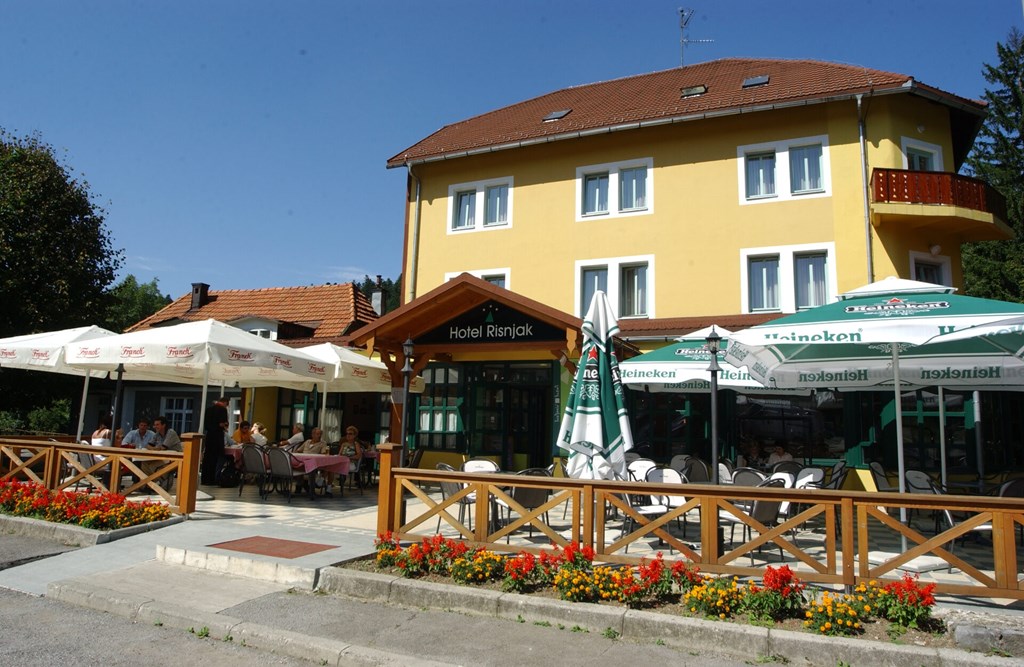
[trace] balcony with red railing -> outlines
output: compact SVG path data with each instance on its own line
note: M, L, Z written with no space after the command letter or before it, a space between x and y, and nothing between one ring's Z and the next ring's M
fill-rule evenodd
M957 234L963 242L1012 238L1012 232L1006 223L1007 216L1005 198L982 180L945 172L931 172L896 169L874 168L871 179L872 205L872 220L877 228L894 222L902 227L934 229L939 232Z

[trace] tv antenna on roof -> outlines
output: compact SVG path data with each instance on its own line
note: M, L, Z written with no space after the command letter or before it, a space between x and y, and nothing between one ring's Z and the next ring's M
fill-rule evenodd
M702 44L713 43L713 39L690 39L686 37L686 29L696 10L679 7L678 11L680 16L680 66L684 66L684 54L686 46L690 44Z

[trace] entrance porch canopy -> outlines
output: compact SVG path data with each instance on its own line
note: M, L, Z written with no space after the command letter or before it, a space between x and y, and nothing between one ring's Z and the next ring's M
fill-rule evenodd
M464 273L352 333L348 339L349 344L377 352L389 370L393 389L403 388L402 368L406 364L402 347L407 338L414 342L413 366L414 375L419 374L431 360L450 361L454 358L478 358L512 350L556 359L573 373L576 366L569 360L579 356L582 320L539 302ZM400 432L400 414L392 414L392 433Z

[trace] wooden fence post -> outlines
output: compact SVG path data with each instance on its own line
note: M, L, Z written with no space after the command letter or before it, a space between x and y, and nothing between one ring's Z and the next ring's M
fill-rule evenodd
M377 534L380 535L390 531L396 533L399 526L394 525L396 495L394 475L392 471L396 462L396 458L401 449L401 445L393 443L384 443L377 446L379 461L378 504Z
M200 433L187 433L181 435L183 451L183 457L177 483L177 502L180 514L187 515L195 512L202 444L204 435Z

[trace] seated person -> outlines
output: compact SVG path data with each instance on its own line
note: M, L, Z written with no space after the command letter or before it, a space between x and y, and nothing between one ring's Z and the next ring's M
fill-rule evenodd
M296 449L296 453L329 454L329 449L328 445L323 439L323 432L318 426L312 429L310 439L306 440Z
M736 458L736 467L746 467L758 469L764 465L764 459L761 450L760 443L755 440L745 444L744 450L739 453Z
M183 446L179 436L169 425L167 419L161 416L154 419L153 424L154 430L158 437L156 442L150 445L145 446L145 449L153 451L183 451ZM166 463L162 461L144 461L140 463L140 468L148 475L150 475Z
M305 439L304 434L304 425L300 423L293 424L293 432L292 436L285 440L280 441L279 445L285 448L289 451L293 451L302 444Z
M793 457L787 450L785 441L778 441L774 451L769 457L767 463L768 467L771 468L776 464L783 461L792 461Z
M252 433L250 422L246 421L242 421L232 436L232 440L239 445L250 444L255 444Z
M364 448L367 446L358 438L359 430L354 426L348 426L345 432L345 436L340 443L340 448L339 453L350 458L362 459Z
M139 449L143 449L155 444L158 440L158 435L153 431L149 430L150 423L148 419L143 418L139 420L137 428L130 431L124 436L121 446Z
M269 442L265 434L265 426L259 422L253 422L251 429L251 436L253 444L260 446L265 446Z
M314 427L311 432L311 437L300 445L295 451L301 454L329 454L329 446L323 438L323 433L322 429L318 427ZM335 479L335 473L328 471L323 472L327 485L327 490L324 494L329 495ZM307 475L308 483L312 486L316 473L314 472Z

